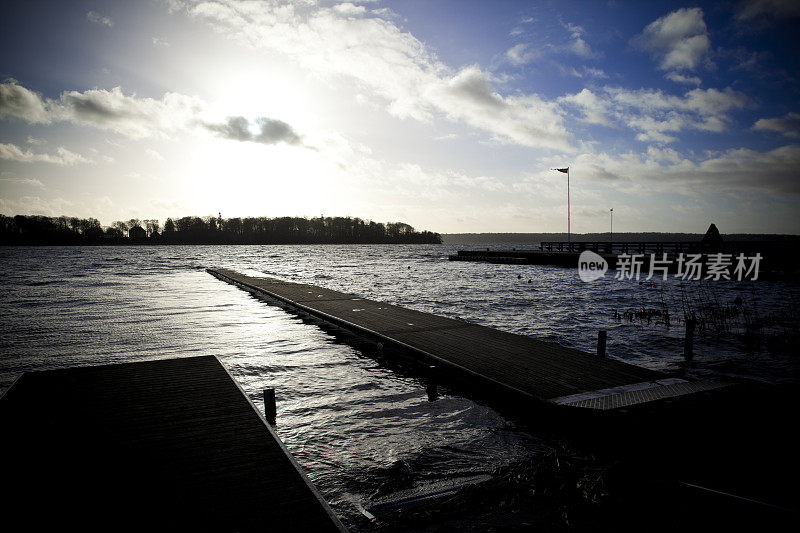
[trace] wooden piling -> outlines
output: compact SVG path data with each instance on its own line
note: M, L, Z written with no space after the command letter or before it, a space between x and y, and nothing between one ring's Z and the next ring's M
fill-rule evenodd
M607 333L605 330L601 330L598 332L597 353L598 357L605 357L606 353L606 349Z
M264 399L265 417L269 424L274 426L276 422L276 407L275 388L266 388L263 392Z
M428 401L434 401L438 398L437 369L436 365L430 365L427 370L426 379L426 390L428 397Z
M684 359L687 361L691 361L693 358L693 337L696 326L696 318L686 318L686 331L684 343Z

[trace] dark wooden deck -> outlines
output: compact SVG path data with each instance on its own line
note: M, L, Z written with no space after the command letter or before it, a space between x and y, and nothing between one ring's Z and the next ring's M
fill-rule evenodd
M310 285L287 282L272 278L249 277L229 270L217 269L208 271L219 278L251 291L263 294L332 322L412 351L428 362L459 373L476 382L500 389L520 399L543 401L558 405L606 410L687 394L716 386L666 378L663 374L612 359L599 357L575 349L458 320L437 316Z
M3 523L16 523L31 531L253 531L336 531L344 529L224 366L214 356L208 356L24 373L0 400L0 455L3 459Z

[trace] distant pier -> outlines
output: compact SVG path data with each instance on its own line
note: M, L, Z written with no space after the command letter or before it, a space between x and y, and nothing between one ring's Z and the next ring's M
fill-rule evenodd
M669 265L669 272L675 272L680 254L686 257L695 254L701 256L700 263L706 265L711 255L720 254L729 256L734 265L739 253L749 258L760 255L760 271L766 274L786 274L796 271L800 262L800 247L793 241L731 241L712 244L696 241L662 242L641 241L637 242L546 241L539 243L538 249L527 249L523 250L493 248L461 250L448 256L450 261L486 262L496 264L513 264L548 265L577 268L580 254L588 250L601 256L612 269L616 263L620 255L639 256L643 262L644 271L648 270L651 260L662 261L665 257Z
M296 310L314 315L326 321L399 348L410 353L423 365L434 365L439 373L455 377L464 382L468 382L473 390L489 391L517 403L547 405L552 407L607 411L717 388L723 384L710 382L694 382L672 378L658 372L575 349L458 320L442 317L311 285L289 282L271 278L251 277L227 269L209 269L209 273L255 294L274 299Z
M214 356L206 356L24 373L0 399L0 452L3 458L4 522L29 531L203 531L226 532L276 531L345 531L342 525L224 366Z

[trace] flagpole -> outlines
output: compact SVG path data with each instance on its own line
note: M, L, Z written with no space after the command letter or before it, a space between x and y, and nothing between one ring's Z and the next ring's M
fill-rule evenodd
M571 251L571 238L570 217L570 194L569 187L570 175L569 173L570 167L567 167L568 183L568 247Z

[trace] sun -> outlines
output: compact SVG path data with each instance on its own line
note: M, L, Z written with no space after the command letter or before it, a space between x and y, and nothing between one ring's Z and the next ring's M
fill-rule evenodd
M211 117L218 120L233 116L243 116L254 125L257 119L262 117L284 121L299 130L317 129L320 106L324 105L326 97L322 94L315 94L313 89L300 74L290 69L252 65L217 74L222 80L210 90L208 112Z

